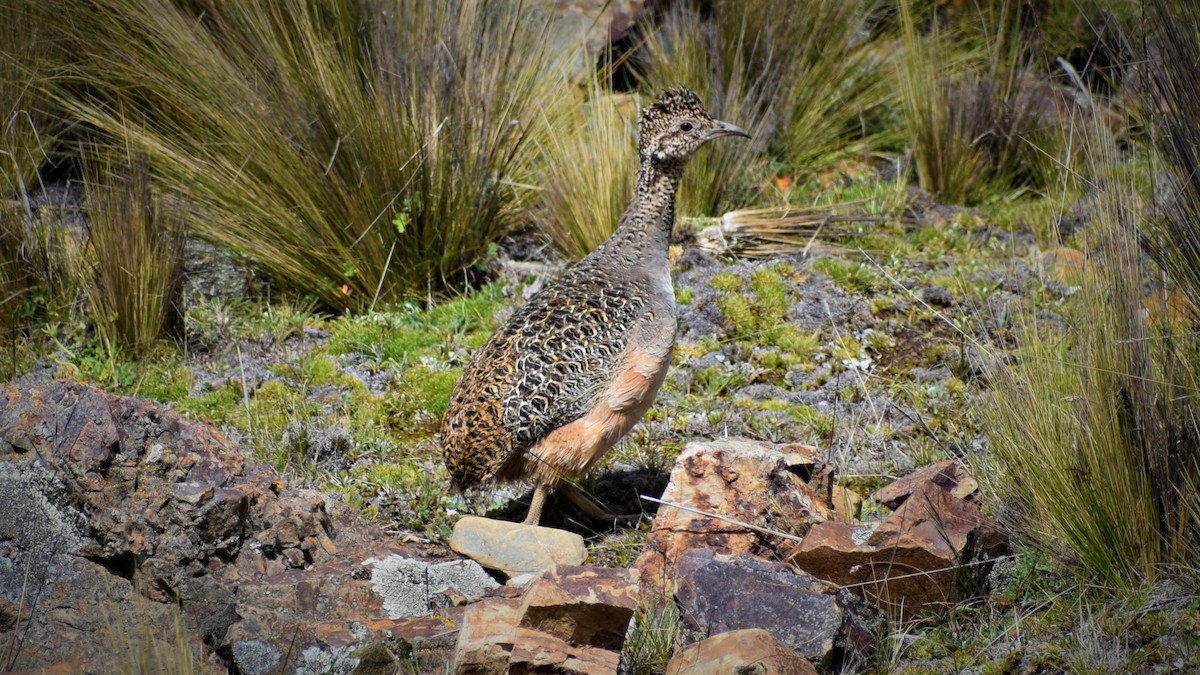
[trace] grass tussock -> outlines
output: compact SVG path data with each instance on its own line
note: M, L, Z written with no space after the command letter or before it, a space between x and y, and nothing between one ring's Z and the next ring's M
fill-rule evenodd
M991 446L1002 473L1002 491L1016 503L1016 530L1049 555L1065 557L1071 565L1110 588L1132 588L1156 578L1164 564L1188 563L1195 556L1200 472L1200 431L1196 394L1200 391L1200 344L1193 332L1166 313L1148 313L1142 285L1149 273L1140 254L1138 225L1145 205L1137 188L1105 168L1118 157L1112 144L1095 144L1094 171L1105 179L1098 183L1088 249L1096 252L1083 273L1080 288L1067 307L1065 328L1028 322L1020 334L1016 365L996 371L996 404L989 407Z
M27 0L15 0L0 5L0 200L13 200L23 208L27 217L32 215L27 193L38 185L38 170L47 158L47 152L61 126L61 121L48 105L41 84L51 73L60 57L54 41L50 38L52 29L44 8Z
M86 58L74 88L65 89L64 102L76 115L147 156L164 191L189 197L189 225L197 234L250 259L276 280L336 308L361 308L458 284L498 235L510 227L527 196L537 116L560 91L560 62L544 49L545 18L518 3L459 0L443 3L401 0L387 11L371 11L371 4L345 0L317 5L300 1L220 5L198 15L168 0L89 0L68 22L68 32ZM127 119L119 110L138 110L140 119Z
M687 215L710 215L749 204L768 183L763 179L772 158L768 151L773 148L780 171L811 174L862 150L862 114L882 104L884 96L870 44L861 41L860 33L873 3L866 1L797 4L729 1L713 3L710 12L691 2L673 3L646 34L642 57L644 85L653 90L680 83L696 90L716 117L743 127L754 137L746 142L722 144L700 153L690 164L690 177L680 190L680 213Z
M1079 169L1081 138L1095 115L1083 113L1074 103L1074 93L1037 78L1025 65L1027 57L1022 48L1023 24L1020 11L1009 3L1000 3L979 15L984 27L942 29L936 19L928 22L930 28L923 33L908 1L900 2L901 54L896 63L897 86L904 128L911 145L913 162L920 187L943 202L975 205L997 194L1007 195L1028 190L1041 191L1060 186L1060 176L1075 174Z
M637 163L637 100L632 96L609 94L599 76L590 79L585 90L575 97L568 98L569 105L546 123L551 127L542 144L541 192L535 209L535 218L541 230L561 253L575 259L583 257L611 235L633 196Z
M1173 3L1157 0L1152 6L1160 29L1157 44L1158 58L1152 61L1150 73L1152 104L1150 108L1159 112L1156 126L1161 130L1161 144L1171 170L1169 183L1171 192L1165 196L1167 204L1163 217L1150 223L1151 231L1147 241L1156 257L1172 276L1172 280L1188 299L1195 319L1195 308L1200 308L1200 233L1195 225L1200 222L1200 87L1196 83L1200 77L1200 8L1186 3Z
M85 285L91 315L98 335L109 353L143 350L183 321L178 299L183 279L183 231L177 209L152 190L149 168L144 161L136 160L127 167L107 166L89 169L88 194L90 221L87 234L88 249L82 272L87 278Z

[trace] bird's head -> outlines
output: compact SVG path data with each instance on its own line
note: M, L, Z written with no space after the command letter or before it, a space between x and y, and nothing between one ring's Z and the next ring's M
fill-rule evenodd
M685 162L707 141L723 136L739 136L750 138L748 133L736 126L712 118L696 94L684 88L666 90L653 104L643 110L641 118L641 135L639 149L641 156L656 163Z

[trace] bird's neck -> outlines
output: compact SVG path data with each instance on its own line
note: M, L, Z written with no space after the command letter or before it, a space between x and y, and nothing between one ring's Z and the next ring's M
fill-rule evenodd
M645 255L666 255L674 222L676 195L685 165L681 162L657 162L646 156L639 165L635 195L612 239L627 245L631 245L644 250Z

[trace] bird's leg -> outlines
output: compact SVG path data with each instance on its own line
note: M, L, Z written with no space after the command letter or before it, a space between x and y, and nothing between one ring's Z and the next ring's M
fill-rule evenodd
M621 526L629 526L636 525L641 519L642 513L622 515L616 514L601 505L570 483L565 483L559 487L559 492L591 519L601 522L613 522Z
M546 500L551 488L548 484L539 482L536 486L531 502L527 517L524 522L525 525L537 526L540 520L541 513Z

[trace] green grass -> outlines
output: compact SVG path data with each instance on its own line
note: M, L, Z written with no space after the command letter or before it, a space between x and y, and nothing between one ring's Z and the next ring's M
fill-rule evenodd
M861 157L874 132L863 128L862 119L883 105L887 93L878 85L882 74L871 42L862 40L865 22L878 3L867 0L827 3L789 4L724 0L713 3L707 13L694 3L676 2L667 8L656 25L647 28L641 56L643 86L651 91L682 83L698 92L716 118L737 124L753 135L750 141L724 144L704 151L693 160L679 197L679 213L690 216L715 215L760 199L776 166L784 173L810 175L849 157Z
M1182 564L1194 559L1200 500L1200 441L1194 423L1199 412L1191 392L1200 391L1200 375L1195 366L1200 344L1193 332L1162 314L1147 317L1143 311L1143 281L1147 276L1134 223L1143 206L1136 188L1110 176L1098 197L1091 230L1105 274L1085 274L1080 289L1065 308L1066 330L1026 318L1020 325L1017 364L998 372L995 401L986 407L991 444L999 470L997 489L1020 505L1020 531L1049 555L1069 553L1067 562L1089 578L1101 579L1108 588L1128 589L1157 579L1164 564ZM1097 141L1094 161L1113 161L1115 150Z

